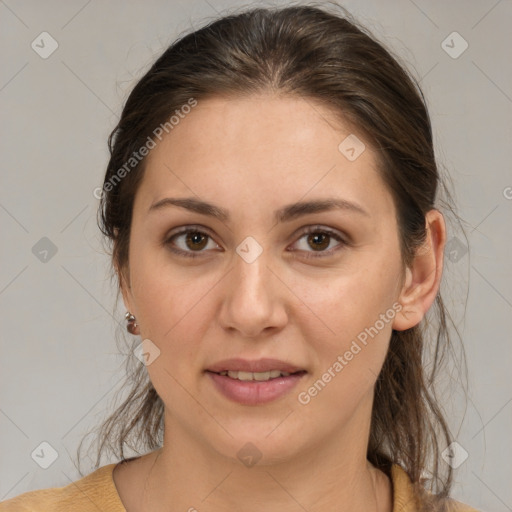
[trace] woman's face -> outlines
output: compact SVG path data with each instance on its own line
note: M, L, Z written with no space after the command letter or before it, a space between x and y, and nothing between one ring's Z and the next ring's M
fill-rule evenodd
M331 111L311 100L257 96L241 99L214 99L202 101L149 153L144 177L135 198L127 274L131 285L122 287L126 306L136 316L149 358L148 374L166 409L166 432L192 439L213 452L235 458L242 447L265 461L283 459L332 442L337 438L354 441L353 446L365 453L356 439L367 441L374 385L384 361L400 294L401 264L395 209L391 196L376 169L375 154L367 144L365 149L353 138L355 134L335 119ZM237 369L302 371L293 376L243 382L239 378L255 378L253 374L224 376L212 372ZM336 201L343 207L302 207L297 204ZM189 200L190 209L163 201L168 198ZM245 360L246 366L239 362L224 362L231 359Z

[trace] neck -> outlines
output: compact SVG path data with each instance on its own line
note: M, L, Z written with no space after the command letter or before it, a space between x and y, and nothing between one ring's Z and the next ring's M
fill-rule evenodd
M160 511L158 504L173 504L172 510L195 512L230 512L234 510L277 512L294 512L305 509L309 512L330 511L392 512L392 491L388 477L371 465L365 458L369 433L369 422L363 426L355 421L344 430L325 441L282 460L274 459L248 467L233 458L223 456L191 435L190 429L182 428L166 412L165 423L164 446L156 452L147 474L144 501L144 510Z

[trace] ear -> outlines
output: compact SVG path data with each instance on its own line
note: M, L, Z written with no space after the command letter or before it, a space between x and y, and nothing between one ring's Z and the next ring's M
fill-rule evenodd
M394 330L401 331L411 328L419 324L437 296L442 275L444 251L446 239L446 229L443 215L435 208L426 213L426 228L427 232L425 242L417 251L411 267L406 268L406 278L398 300L402 306L402 310L398 312L394 319L392 326Z
M133 298L131 292L131 288L129 276L129 270L128 266L122 269L116 265L116 274L117 274L125 308L133 314L136 315L134 308L134 303Z

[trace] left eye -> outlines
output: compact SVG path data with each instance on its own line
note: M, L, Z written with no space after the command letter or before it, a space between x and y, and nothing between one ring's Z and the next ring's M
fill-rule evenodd
M306 249L300 248L297 250L303 250L306 252L314 253L306 256L307 257L318 257L329 256L338 249L331 248L328 250L325 250L330 247L333 240L339 242L337 246L342 246L346 244L340 235L330 230L326 229L314 228L316 229L311 229L306 232L299 238L298 243L304 239L307 247L313 248L313 252Z

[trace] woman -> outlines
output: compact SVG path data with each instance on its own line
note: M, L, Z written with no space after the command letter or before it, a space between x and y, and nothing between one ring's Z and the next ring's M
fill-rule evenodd
M448 497L453 473L440 454L453 440L430 388L422 359L424 344L441 350L448 337L440 291L446 235L445 219L436 205L439 182L429 116L419 87L392 55L346 13L306 6L275 9L255 9L220 19L172 44L133 89L110 141L111 156L101 194L101 228L112 243L112 259L127 312L127 330L136 337L141 361L129 397L102 427L100 452L107 443L115 443L120 463L103 466L68 487L28 492L1 505L0 510L212 511L363 511L475 510ZM129 443L151 450L144 455L125 459L124 446ZM425 326L425 316L432 308L438 321Z

